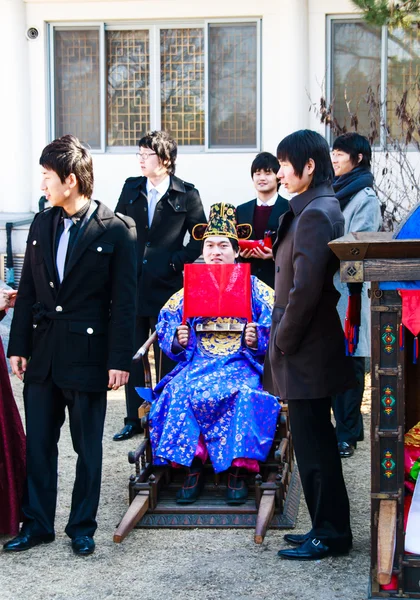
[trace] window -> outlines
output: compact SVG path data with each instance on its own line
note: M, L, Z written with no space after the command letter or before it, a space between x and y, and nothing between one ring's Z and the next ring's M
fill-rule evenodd
M214 150L259 150L260 96L260 22L255 20L182 24L174 26L152 25L121 26L101 23L83 27L68 25L50 26L51 52L51 138L72 133L89 143L92 149L113 151L136 146L139 138L151 129L168 129L183 148Z
M370 86L376 98L386 108L381 115L393 136L397 137L400 129L395 111L405 91L407 94L407 105L417 107L420 82L420 31L415 24L411 30L395 29L391 31L371 26L361 20L351 19L331 19L330 38L331 65L330 72L329 100L334 106L334 115L340 124L349 127L350 123L349 111L358 115L358 131L366 135L371 129L371 118L380 133L379 111L372 110L372 106L367 100L367 93Z

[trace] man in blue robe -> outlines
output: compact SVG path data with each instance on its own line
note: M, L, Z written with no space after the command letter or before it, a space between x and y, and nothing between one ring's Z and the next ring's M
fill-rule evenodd
M204 482L203 462L209 456L215 472L228 471L227 500L229 504L245 503L248 494L246 480L249 472L259 472L258 462L266 459L271 447L281 406L277 398L262 390L263 357L267 351L274 291L256 277L252 277L252 323L245 324L244 319L199 317L188 319L186 325L182 325L183 305L183 290L173 295L161 310L156 328L160 345L170 358L179 363L157 386L154 391L156 396L150 412L150 436L155 464L177 463L190 469L177 498L178 503L192 503L198 498ZM233 264L239 253L238 233L247 229L242 225L237 227L234 206L227 204L212 205L208 225L196 226L193 235L203 241L203 259L208 264ZM244 324L243 331L198 331L214 321Z

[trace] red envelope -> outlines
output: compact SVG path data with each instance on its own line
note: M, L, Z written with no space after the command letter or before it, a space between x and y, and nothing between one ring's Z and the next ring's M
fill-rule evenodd
M184 277L184 304L183 325L189 317L233 317L247 319L248 322L252 322L250 263L232 264L194 264L185 264Z
M257 248L258 247L272 249L272 241L271 236L267 236L260 240L250 240L252 239L243 240L239 239L238 242L241 250Z

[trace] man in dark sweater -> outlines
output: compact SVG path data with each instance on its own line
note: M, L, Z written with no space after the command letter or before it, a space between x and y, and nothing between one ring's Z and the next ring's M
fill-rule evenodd
M251 239L259 240L265 237L266 232L270 232L273 243L277 229L279 217L289 208L288 201L278 194L278 186L277 173L279 169L279 164L277 158L269 152L262 152L257 155L251 166L251 174L258 197L237 207L237 218L238 224L249 223L252 227ZM242 250L239 257L242 262L251 262L251 273L270 286L274 288L274 268L273 255L271 249L259 247L258 248Z

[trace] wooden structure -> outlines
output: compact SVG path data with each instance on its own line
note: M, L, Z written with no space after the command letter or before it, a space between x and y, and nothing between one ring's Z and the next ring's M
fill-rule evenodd
M405 330L405 351L399 348L399 331L401 320L401 298L396 290L380 290L380 281L420 280L420 240L394 240L390 233L362 233L349 234L330 243L330 247L341 260L341 280L345 282L357 282L370 281L372 350L371 365L372 390L371 427L371 562L369 598L420 598L420 556L404 553L404 433L420 420L420 364L412 364L413 336ZM390 583L392 574L397 582L392 590L385 590L380 586Z
M254 540L256 544L261 544L268 528L294 528L300 497L300 483L298 473L294 467L293 450L289 427L287 406L281 409L274 442L269 456L266 462L261 464L260 473L254 476L254 482L249 481L249 497L245 504L237 506L230 506L225 503L226 482L225 473L215 474L209 461L205 465L205 487L199 498L194 504L182 505L176 503L176 492L182 486L185 476L185 469L153 466L150 442L148 435L147 414L142 419L145 429L145 436L136 451L128 453L129 463L135 465L135 474L131 475L129 482L129 508L114 534L114 542L120 543L134 527L161 528L255 528ZM155 338L151 336L148 341L138 352L135 358L142 358L145 370L147 386L151 386L150 367L148 359L148 350ZM144 412L144 404L139 409Z

